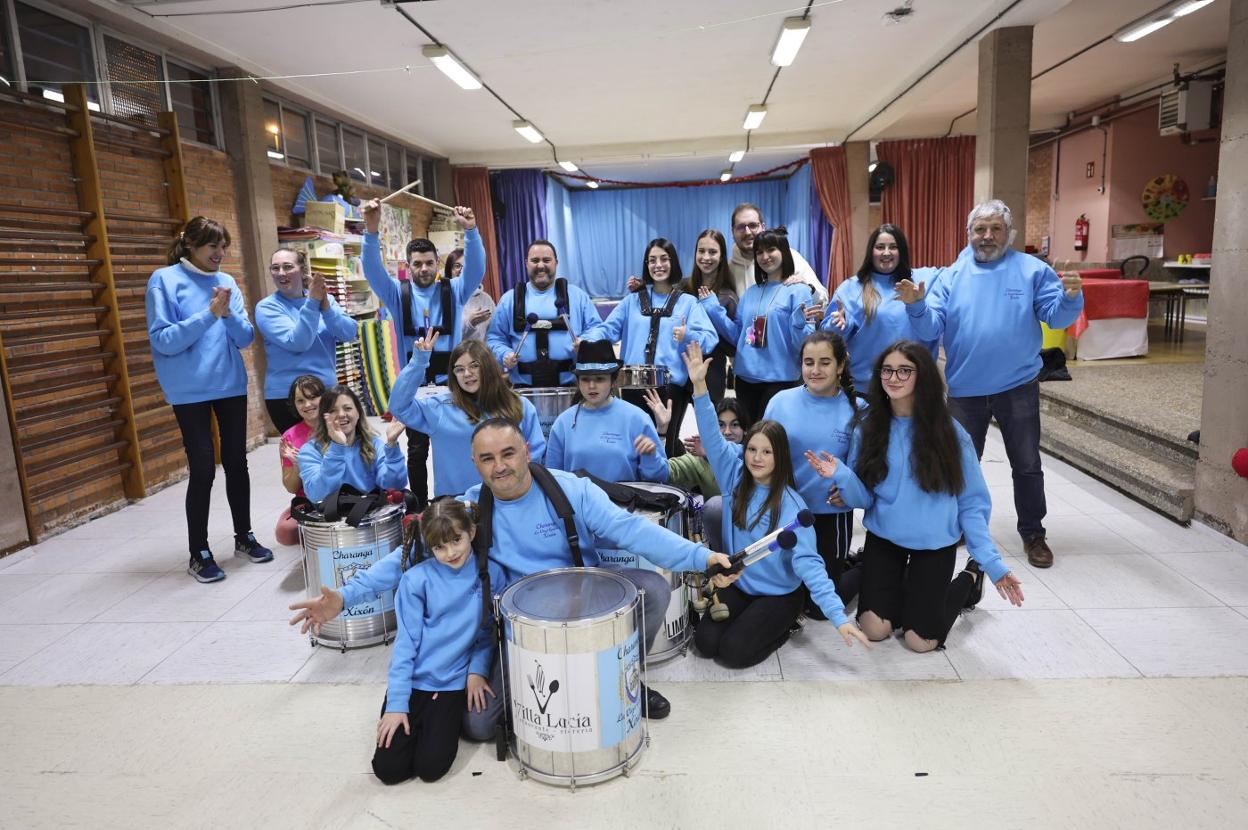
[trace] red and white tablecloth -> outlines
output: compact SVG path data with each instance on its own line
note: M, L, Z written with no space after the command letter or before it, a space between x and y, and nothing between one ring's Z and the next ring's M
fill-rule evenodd
M1066 330L1077 339L1087 330L1090 321L1123 318L1148 320L1149 283L1143 280L1108 279L1083 277L1084 309L1077 320Z

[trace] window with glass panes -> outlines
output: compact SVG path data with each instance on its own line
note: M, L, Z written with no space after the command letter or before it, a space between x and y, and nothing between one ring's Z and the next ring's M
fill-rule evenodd
M330 175L343 168L339 146L337 125L316 118L315 123L315 131L317 146L317 171L324 175Z
M217 145L216 128L211 87L207 75L171 61L166 61L169 81L169 93L172 109L176 114L182 138L212 145Z
M18 1L15 6L19 42L21 46L23 68L30 93L63 101L62 85L71 82L96 80L95 64L90 32L88 28ZM99 105L99 92L97 84L89 82L86 86L88 101Z
M363 135L345 127L341 129L343 152L344 166L350 177L362 182L368 182L366 147Z
M105 63L108 77L111 108L114 115L135 120L150 125L155 125L157 113L166 110L165 98L163 61L160 55L106 34L104 38Z

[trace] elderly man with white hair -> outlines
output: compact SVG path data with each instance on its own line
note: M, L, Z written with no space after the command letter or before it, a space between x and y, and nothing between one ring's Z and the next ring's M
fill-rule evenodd
M1084 306L1079 273L1058 274L1043 261L1009 247L1016 236L1009 207L997 199L978 204L967 217L968 245L950 267L942 271L928 295L925 284L904 280L897 284L898 298L905 302L917 337L932 341L943 336L950 403L956 418L971 436L978 455L982 456L987 429L994 417L1000 428L1012 470L1017 523L1029 564L1040 569L1052 566L1053 554L1046 541L1043 520L1047 511L1039 445L1040 433L1038 374L1042 366L1040 321L1057 330L1073 324Z

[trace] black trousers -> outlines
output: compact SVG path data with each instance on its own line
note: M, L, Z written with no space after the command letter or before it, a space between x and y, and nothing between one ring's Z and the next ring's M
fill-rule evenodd
M843 604L847 604L857 595L861 579L861 569L849 567L848 560L853 531L853 510L842 513L814 514L817 549L824 561L828 576L834 584Z
M712 361L707 371L706 381L708 388L708 393L713 403L717 406L723 399L725 395L729 360L731 355L721 341L709 355Z
M246 454L247 399L245 395L196 403L172 405L181 431L189 469L189 480L185 501L190 555L208 549L208 526L211 495L216 470L211 423L215 415L220 438L222 467L225 473L227 495L235 536L243 536L251 531L250 508L250 485Z
M409 488L415 496L420 505L427 505L429 492L427 463L429 458L430 444L429 435L409 428L406 432L407 440L407 466L409 481Z
M952 579L956 563L956 544L941 549L919 550L905 548L868 531L863 556L863 574L858 616L870 610L882 619L891 621L895 629L912 630L923 639L934 639L943 645L973 586L973 578L964 572Z
M401 726L394 734L389 747L377 747L372 762L374 773L382 782L389 785L401 783L415 777L427 782L436 781L445 775L456 758L461 724L467 705L466 690L436 692L436 701L433 692L413 690L409 702L408 718L411 734L407 734ZM385 712L384 699L381 713Z
M672 400L672 415L665 439L665 451L669 458L684 454L684 448L680 438L680 430L692 395L690 383L680 386L670 384L658 389L659 395L664 402ZM622 389L620 392L622 399L637 406L650 415L652 422L654 417L644 399L645 390L637 389Z
M735 379L735 387L736 395L751 425L762 419L768 403L778 392L798 386L801 381L761 382L754 382L745 380L738 375Z
M778 596L755 596L745 593L734 584L717 592L719 599L729 608L730 616L726 621L716 622L707 614L699 622L695 631L694 642L699 653L731 668L745 668L762 662L787 640L790 628L801 613L805 599L804 585L789 594Z
M300 422L301 418L290 410L287 398L280 399L265 399L266 410L279 434L283 433Z

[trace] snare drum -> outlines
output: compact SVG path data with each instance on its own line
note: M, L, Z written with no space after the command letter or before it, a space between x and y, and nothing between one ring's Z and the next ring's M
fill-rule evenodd
M536 388L515 388L517 394L529 400L535 409L545 438L549 438L550 431L559 415L574 404L577 392L576 387L540 387Z
M637 364L638 365L625 365L621 367L617 386L621 389L656 389L669 385L670 379L670 371L666 366Z
M514 729L513 752L521 766L521 773L547 783L570 786L596 783L626 772L638 761L643 745L640 648L640 596L632 583L618 574L602 568L566 568L540 572L524 578L508 587L499 601L505 657L505 691Z
M366 569L401 545L403 506L387 504L365 516L357 528L342 521L327 523L319 513L311 512L296 516L304 554L304 571L307 595L311 599L319 598L321 585L338 590L359 571ZM390 642L396 630L393 590L345 609L338 617L321 625L319 633L311 636L311 645L325 644L337 646L343 650Z
M621 550L596 546L600 559L604 564L619 568L637 568L655 571L666 578L671 589L671 599L667 609L663 627L658 634L647 656L647 663L655 664L686 653L693 629L689 624L689 605L692 598L683 573L669 571L655 564L645 557L645 551ZM650 492L670 494L675 497L675 504L667 510L639 510L635 513L683 538L689 538L691 519L690 495L685 491L671 485L649 482L618 482L633 488Z

